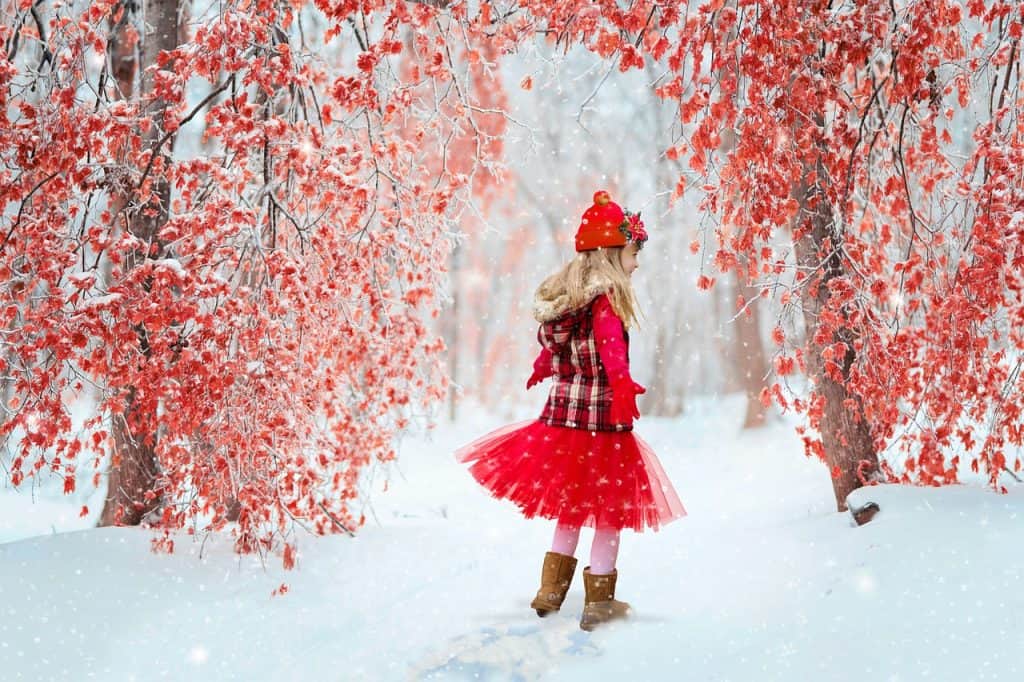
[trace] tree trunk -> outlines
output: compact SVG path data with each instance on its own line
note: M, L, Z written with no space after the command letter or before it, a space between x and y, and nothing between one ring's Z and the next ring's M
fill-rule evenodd
M842 235L836 233L831 207L820 184L827 179L826 169L819 160L814 170L817 178L812 184L805 181L811 169L806 168L797 192L801 219L810 219L810 229L799 233L794 247L799 265L805 272L822 273L814 288L804 286L801 290L802 305L808 331L807 371L817 393L824 398L824 408L819 427L826 463L832 473L832 481L838 512L847 510L846 497L863 484L857 470L868 476L878 471L878 461L869 427L864 417L861 397L848 390L847 382L856 356L854 349L855 331L842 325L825 344L815 341L821 313L830 297L829 282L846 274L839 251L831 247L842 242ZM826 346L838 342L845 343L847 353L839 360L842 383L835 382L824 370L822 352Z
M650 396L644 404L644 413L654 416L675 417L682 413L685 393L674 391L675 384L682 384L679 380L681 373L673 372L673 361L676 356L676 347L679 334L675 334L670 338L666 324L659 324L655 336L655 349L653 358L652 379L647 396Z
M126 392L124 414L115 416L113 425L114 449L107 494L100 518L99 525L136 525L161 503L159 493L155 488L160 469L155 452L158 435L153 427L153 415L142 414L136 387L130 387ZM131 52L117 42L124 40L124 31L116 28L111 33L112 53L118 57L115 68L119 85L137 81L140 85L139 98L145 98L152 89L152 76L143 76L144 69L156 62L161 52L175 49L178 42L179 0L144 0L142 22L134 16L138 5L131 2L125 3L126 22L147 27L140 37L139 64L133 71L126 62L132 59ZM146 244L158 244L157 234L160 227L166 222L171 191L165 175L153 176L153 197L147 205L128 207L128 230ZM156 153L168 156L173 138L157 149L164 130L163 116L167 104L157 101L153 124L144 135L144 143ZM135 330L138 337L140 354L146 359L151 354L145 325L137 325ZM125 259L128 267L150 257L149 253L137 252Z
M747 403L743 428L747 429L761 427L765 422L767 413L760 396L768 370L760 333L760 320L759 291L754 287L747 285L738 274L734 272L737 290L749 306L736 319L735 346L735 363L736 374L746 396Z
M765 423L767 412L760 399L760 395L768 369L760 334L759 289L747 284L746 273L747 261L740 255L742 272L737 270L732 271L733 289L749 306L735 318L735 330L731 335L731 347L733 351L732 364L726 376L735 383L735 388L744 392L747 401L743 429L760 427ZM735 150L737 141L734 131L727 129L722 132L719 153L724 157ZM729 200L736 201L736 197Z
M158 506L159 499L154 490L159 467L154 451L155 437L147 439L139 433L132 423L136 414L135 389L130 389L125 414L115 416L112 428L114 444L114 459L108 479L108 492L99 522L99 526L122 525L138 525L148 513Z
M111 34L108 43L109 58L112 72L121 98L129 99L134 91L134 82L136 71L136 52L138 45L130 42L127 38L127 29L136 23L138 4L137 0L124 0L120 3L124 10L119 20L111 28Z
M736 313L736 284L739 277L722 277L710 292L712 298L711 321L712 327L710 337L713 343L714 350L721 367L720 376L722 393L731 394L744 389L744 383L740 377L739 355L737 351L739 344L736 327L737 321L733 319Z
M449 275L451 286L452 304L445 333L447 348L447 361L449 382L448 401L449 421L454 422L458 413L457 406L458 398L456 394L458 377L459 321L460 284L461 252L460 245L455 245L451 253Z

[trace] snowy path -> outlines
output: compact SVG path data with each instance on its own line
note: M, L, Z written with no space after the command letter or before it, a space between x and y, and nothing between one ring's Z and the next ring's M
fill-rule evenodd
M341 680L795 680L1020 680L1024 671L1024 598L1020 590L1023 553L1024 493L997 496L976 488L873 490L885 510L868 527L852 528L847 516L834 513L826 470L804 459L796 437L786 425L737 437L732 410L721 409L672 421L640 420L639 431L655 448L691 515L656 534L624 535L618 593L637 609L633 621L590 634L578 630L583 588L578 575L561 613L541 621L529 608L553 525L545 521L523 521L508 504L488 498L450 456L451 449L499 422L440 429L433 442L408 443L388 494L375 496L372 519L357 538L335 537L301 541L299 570L285 573L273 559L265 571L253 557L237 559L224 539L208 542L199 561L199 546L182 537L174 556L154 556L147 551L148 534L130 529L105 529L46 536L0 545L0 679ZM290 587L285 597L269 596L282 581ZM585 564L590 535L584 531L580 565Z

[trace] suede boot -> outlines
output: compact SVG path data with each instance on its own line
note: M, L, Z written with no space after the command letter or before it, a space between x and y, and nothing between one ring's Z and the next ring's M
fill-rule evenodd
M581 630L591 631L599 625L628 616L631 608L628 603L613 599L617 578L617 570L607 575L591 575L590 567L586 567L583 572L585 591L585 603L580 623Z
M545 554L542 572L541 585L531 605L536 611L539 617L543 617L559 610L571 584L577 563L577 558L550 551Z

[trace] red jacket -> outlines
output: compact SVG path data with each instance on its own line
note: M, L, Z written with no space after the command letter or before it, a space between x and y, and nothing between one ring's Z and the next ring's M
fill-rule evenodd
M538 376L552 376L553 380L548 399L540 417L545 424L596 431L628 431L632 429L632 419L625 423L613 423L611 416L612 386L628 381L632 387L628 364L628 334L605 294L600 294L587 305L541 324L537 335L543 349L533 365Z

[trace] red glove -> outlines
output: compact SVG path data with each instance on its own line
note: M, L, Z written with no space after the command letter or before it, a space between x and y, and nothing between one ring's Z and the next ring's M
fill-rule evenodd
M526 386L527 390L552 375L551 364L552 353L547 348L543 348L534 363L534 370L527 382Z
M546 374L542 372L535 370L532 374L527 381L526 386L527 390L528 390L548 377L551 374Z
M638 419L640 415L636 403L636 396L646 392L645 388L627 377L613 384L613 396L610 414L612 423L630 425L634 419Z

